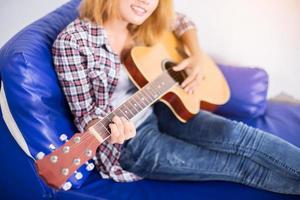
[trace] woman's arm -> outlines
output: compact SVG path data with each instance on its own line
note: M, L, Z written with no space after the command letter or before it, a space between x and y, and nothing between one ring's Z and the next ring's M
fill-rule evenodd
M91 76L97 76L96 69L88 69L88 65L94 66L93 59L88 59L84 52L82 51L73 35L66 34L64 35L60 35L58 39L54 42L53 49L53 58L56 72L74 118L75 123L79 131L82 132L86 130L100 119L104 117L106 113L111 112L108 105L106 105L109 99L104 99L106 95L100 94L107 90L103 84L93 84L91 80L90 70L92 70L94 75ZM121 143L130 138L134 137L136 131L133 123L122 117L115 116L112 120L114 122L109 125L111 133L110 143ZM98 102L104 104L100 106ZM95 82L100 82L100 79ZM105 107L108 109L101 109Z
M191 29L189 30L188 30L182 34L181 39L184 44L188 49L191 56L195 55L196 56L201 56L202 52L199 43L196 29Z
M53 45L52 51L55 68L59 81L67 100L69 107L74 118L75 124L80 132L83 132L91 121L99 118L105 115L105 111L98 106L97 105L94 99L93 93L96 88L93 88L93 86L88 75L87 56L81 51L76 38L78 36L65 33L59 35Z
M180 63L173 69L179 71L185 69L189 76L185 79L181 85L182 87L187 93L192 94L195 88L200 82L203 77L203 64L203 59L201 59L202 55L202 51L199 44L196 27L194 23L184 15L176 12L176 19L174 28L174 32L178 38L180 38L183 43L187 48L189 52L189 57L185 59Z

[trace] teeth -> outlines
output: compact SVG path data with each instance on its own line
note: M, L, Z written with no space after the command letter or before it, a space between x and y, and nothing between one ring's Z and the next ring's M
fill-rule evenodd
M132 6L133 9L137 11L142 13L146 13L146 10L140 7L136 6Z

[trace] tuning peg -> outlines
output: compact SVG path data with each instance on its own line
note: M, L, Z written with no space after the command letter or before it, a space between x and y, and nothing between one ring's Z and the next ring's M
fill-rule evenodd
M80 143L81 139L81 137L80 136L76 136L74 139L74 143L76 144Z
M81 160L79 159L81 158L74 158L73 160L73 164L78 165L80 165Z
M40 152L36 154L36 158L39 160L43 159L45 155L45 153L41 152Z
M52 144L50 144L49 147L50 150L53 151L57 148Z
M86 170L88 171L92 171L94 169L95 165L92 163L85 162L87 163L85 163L86 165Z
M58 161L58 156L54 155L50 157L50 162L53 163L57 163Z
M64 146L62 150L64 154L65 153L66 154L70 152L70 147L68 146Z
M91 157L92 155L92 150L88 149L85 150L85 154L87 157Z
M62 189L66 191L70 189L71 189L72 185L72 183L68 181L68 182L65 183L62 187Z
M69 173L69 169L68 168L64 168L61 170L61 174L65 176L67 176Z
M59 137L62 142L65 142L63 141L67 142L68 140L68 136L65 134L61 134L60 137Z
M80 172L76 172L75 177L78 181L79 180L83 178L83 174Z

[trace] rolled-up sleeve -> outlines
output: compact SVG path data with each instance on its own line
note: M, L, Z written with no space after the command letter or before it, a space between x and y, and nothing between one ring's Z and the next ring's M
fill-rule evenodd
M177 37L181 37L185 32L192 29L196 29L196 26L194 22L189 18L185 15L179 12L176 12L175 15L174 19L172 23L172 30L175 34Z
M96 89L93 85L92 81L89 76L90 70L88 65L92 64L90 59L86 52L82 51L78 44L72 35L67 34L60 36L55 42L52 49L54 65L55 65L55 70L58 76L59 81L65 95L72 114L73 114L74 118L74 122L80 132L83 132L86 126L91 120L103 117L106 114L105 105L99 105L97 100L95 98L95 90L105 91L105 88L98 88L104 85L98 84Z

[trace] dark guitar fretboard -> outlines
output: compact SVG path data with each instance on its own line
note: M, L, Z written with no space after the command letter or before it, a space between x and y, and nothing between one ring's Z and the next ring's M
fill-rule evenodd
M113 117L116 115L120 117L124 116L127 120L131 119L146 108L153 104L154 102L162 96L172 87L177 84L176 76L174 71L168 70L163 73L153 81L147 84L141 89L112 112L97 123L93 127L96 132L100 134L100 137L106 140L110 136L110 132L108 126L111 122Z

